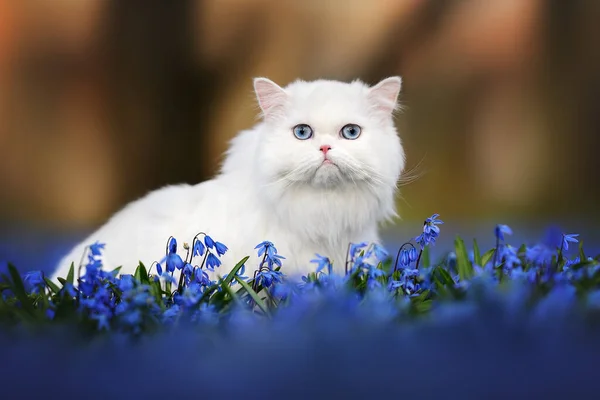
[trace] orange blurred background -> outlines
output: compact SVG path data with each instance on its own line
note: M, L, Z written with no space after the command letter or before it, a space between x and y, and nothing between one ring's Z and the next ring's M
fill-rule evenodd
M283 85L297 78L362 79L372 84L384 77L399 74L405 79L401 99L405 110L396 120L409 158L406 179L419 178L402 187L399 208L404 221L418 221L437 211L447 220L505 220L511 218L538 221L580 217L597 224L600 112L600 1L503 0L499 1L349 0L341 1L211 0L148 1L58 0L50 2L0 0L0 220L4 226L45 226L60 231L94 228L126 203L164 184L183 182L194 183L210 178L217 170L229 138L256 122L257 108L252 91L252 77L264 75Z

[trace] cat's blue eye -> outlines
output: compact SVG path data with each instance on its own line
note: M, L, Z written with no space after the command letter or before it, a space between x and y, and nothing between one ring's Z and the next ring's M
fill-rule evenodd
M293 132L296 138L300 140L306 140L312 137L313 132L311 127L309 125L305 124L299 124L293 128Z
M346 139L351 140L357 139L360 136L361 132L361 127L355 124L347 124L341 129L340 133L342 137Z

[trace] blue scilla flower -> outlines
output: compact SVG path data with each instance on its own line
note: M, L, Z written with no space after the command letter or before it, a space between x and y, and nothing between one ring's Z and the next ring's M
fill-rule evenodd
M173 237L171 237L169 241L168 248L168 254L172 254L177 252L177 240Z
M210 236L206 235L204 237L204 242L206 246L208 249L212 249L214 247L215 243L213 239Z
M263 268L256 276L255 280L257 285L267 288L274 284L274 283L278 283L282 282L283 275L280 271L276 271L269 269Z
M128 274L130 275L121 275L121 276L118 282L118 286L121 291L127 291L133 289L134 285L134 279L133 275Z
M518 281L526 281L530 283L535 283L537 279L537 270L534 268L528 269L526 272L521 265L517 267L512 269L510 272L511 279Z
M527 260L535 265L540 266L551 262L554 252L548 247L542 244L539 244L532 247L527 247L525 253L525 257Z
M213 254L214 253L209 252L206 261L207 270L214 271L214 268L218 267L222 264L218 257Z
M218 255L221 256L225 254L228 249L225 244L222 243L217 241L216 243L215 241L215 249Z
M389 257L389 254L385 248L377 244L373 244L373 250L375 255L378 260L383 262L384 261Z
M173 272L177 269L179 270L183 268L184 264L184 262L180 256L178 254L174 253L169 253L166 258L166 268L168 272Z
M411 262L415 262L418 258L418 256L417 251L415 247L411 247L409 250L408 257L409 255L409 261Z
M504 269L512 269L516 265L520 265L521 261L517 255L517 249L510 245L506 245L502 247L501 253L501 257L504 261Z
M196 306L200 300L203 294L202 285L195 282L192 282L180 297L178 303L182 306L188 309Z
M572 259L567 259L563 267L564 269L568 269L571 266L577 264L579 264L581 261L579 256L576 257Z
M424 225L423 232L429 235L431 235L438 236L438 235L440 231L439 227L437 225L443 224L443 221L437 219L439 216L439 214L433 214L433 215L425 220Z
M438 238L440 230L437 225L443 224L443 221L437 219L439 216L439 214L434 214L425 220L422 234L413 239L420 245L421 249L430 244L434 246L437 236Z
M353 243L350 245L349 252L349 256L352 261L362 249L363 250L367 245L367 242L361 242L359 243Z
M205 271L201 271L199 268L195 270L195 282L200 285L204 286L208 286L212 283L211 282L208 275Z
M258 252L257 253L259 257L266 253L267 253L267 257L270 257L276 254L277 254L277 250L271 241L264 241L260 243L254 248L258 250Z
M203 244L200 240L196 239L193 246L193 255L196 256L200 256L204 255L205 249L204 245Z
M409 264L410 266L410 255L409 250L404 249L401 251L400 258L400 265L403 267L407 267Z
M71 298L73 298L77 296L77 291L74 286L74 285L67 281L59 293L68 295Z
M23 278L23 282L28 293L37 293L45 287L45 283L42 271L30 271L25 274Z
M316 271L317 273L326 268L328 269L328 273L330 274L332 269L332 265L330 259L327 257L321 256L323 255L316 254L317 258L310 261L312 263L316 263L317 267Z
M504 234L505 235L512 235L513 233L511 229L508 225L498 224L495 228L495 235L498 240L505 240Z
M96 256L101 256L103 249L104 251L105 245L106 244L96 241L95 243L89 246L89 248L91 255Z
M385 275L385 272L381 269L377 268L376 266L370 265L369 265L367 270L367 274L370 280L371 279L376 279L380 277Z
M563 234L562 239L562 245L565 251L568 250L570 241L572 243L578 243L578 240L575 238L579 236L579 234Z
M159 276L161 278L166 282L170 282L172 284L178 283L177 282L174 276L169 273L168 271L163 271L165 272L161 272Z
M180 311L180 306L177 304L173 304L172 306L168 308L163 312L162 317L163 322L168 322L172 321L175 317L179 315Z
M286 258L278 254L274 254L273 256L269 256L266 260L269 268L274 270L276 266L280 267L283 265L282 264L281 260Z

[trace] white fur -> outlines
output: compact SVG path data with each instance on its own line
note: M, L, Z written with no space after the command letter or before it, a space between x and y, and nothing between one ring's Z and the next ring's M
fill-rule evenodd
M283 89L264 77L255 79L254 86L264 119L250 130L243 131L233 139L220 173L213 179L196 185L179 185L165 187L129 204L115 215L104 225L74 248L59 264L53 278L65 276L72 261L78 266L87 245L99 241L106 244L103 261L106 269L122 266L121 273L133 273L140 259L148 266L164 257L167 240L172 234L178 241L178 255L185 256L182 245L201 231L226 244L230 249L222 259L224 265L216 270L220 276L226 273L244 256L251 255L247 275L251 275L259 262L254 247L264 240L271 240L284 257L282 271L289 275L314 271L316 265L309 263L316 253L330 257L337 272L343 271L348 242L379 242L378 223L395 216L395 200L396 184L405 165L405 154L393 123L393 111L396 107L401 84L400 77L391 77L371 88L360 81L349 83L324 80L310 82L296 81ZM342 127L350 122L363 128L360 137L355 140L343 139L339 133ZM300 123L310 125L315 133L311 139L298 141L293 134L293 127ZM335 165L322 165L324 155L319 149L322 144L332 146L327 155ZM196 257L193 264L200 264L202 258Z

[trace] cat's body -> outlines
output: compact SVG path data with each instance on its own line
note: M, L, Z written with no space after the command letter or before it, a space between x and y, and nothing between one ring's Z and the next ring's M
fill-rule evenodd
M254 247L265 239L273 242L279 253L284 256L282 272L291 275L312 271L316 266L309 261L318 253L333 259L335 271L343 271L347 248L350 242L379 242L378 223L394 216L396 184L404 167L404 153L392 121L392 116L400 86L400 78L390 78L371 88L358 81L349 84L333 81L296 82L283 89L269 80L257 78L254 86L265 119L252 129L241 132L232 142L220 174L213 179L196 185L169 186L152 192L116 213L106 224L74 248L59 264L53 278L66 275L72 261L78 265L87 246L97 241L106 244L103 260L105 270L122 266L121 273L133 273L140 260L148 266L164 257L168 238L173 235L179 242L178 254L186 256L181 244L191 241L201 231L226 244L230 249L222 258L223 266L217 269L217 274L224 275L244 256L252 256L246 266L254 270L259 262ZM359 136L354 138L357 128L347 128L347 124L358 124ZM304 124L310 125L311 137L305 138L307 129ZM199 264L202 258L195 258L193 264Z

